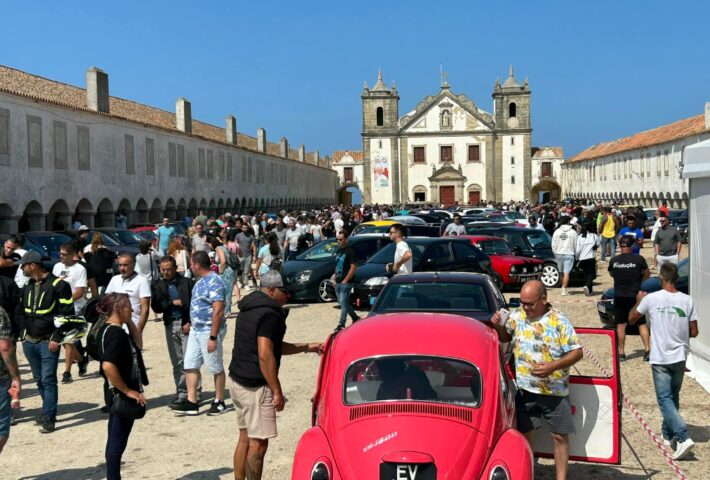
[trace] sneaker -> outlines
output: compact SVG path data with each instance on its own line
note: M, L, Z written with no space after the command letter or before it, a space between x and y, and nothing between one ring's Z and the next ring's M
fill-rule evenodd
M562 288L561 291L561 296L568 296L569 294L566 288Z
M62 376L62 378L61 383L66 384L72 383L74 381L70 372L64 372Z
M173 401L168 404L169 408L174 410L175 409L180 405L186 402L188 398L182 397L176 397Z
M84 377L87 373L88 366L89 362L89 358L87 354L85 354L82 360L83 361L80 361L78 365L79 371L79 377Z
M672 452L674 452L677 443L674 438L674 440L669 440L664 438L663 441L663 446L667 449Z
M50 418L45 418L44 422L42 422L39 429L40 433L51 433L55 431L55 425L56 419L57 418L54 417Z
M692 439L689 438L684 441L679 443L678 444L672 458L675 460L681 460L685 458L693 449L695 445Z
M225 401L217 401L213 402L210 408L207 413L208 416L213 416L218 415L225 412L226 410L226 406L224 402Z
M626 361L626 354L619 354L618 357L619 357L619 361L621 362Z
M649 362L650 355L650 351L645 351L643 358L644 362Z
M340 331L345 328L345 326L340 324L336 326L333 333L336 334Z
M184 402L174 408L173 407L173 412L177 415L181 416L186 415L199 415L199 405L190 401L186 399Z
M585 296L591 296L591 293L589 288L585 285L584 288L584 292Z

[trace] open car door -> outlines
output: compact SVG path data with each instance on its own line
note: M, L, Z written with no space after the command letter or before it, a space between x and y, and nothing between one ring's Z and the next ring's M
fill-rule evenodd
M611 329L589 328L575 328L579 340L587 349L584 353L584 358L570 369L570 400L576 433L569 436L569 460L610 464L621 464L621 418L622 398L617 351L616 331ZM532 446L535 456L553 457L553 445L547 423L543 421L543 426L534 433Z

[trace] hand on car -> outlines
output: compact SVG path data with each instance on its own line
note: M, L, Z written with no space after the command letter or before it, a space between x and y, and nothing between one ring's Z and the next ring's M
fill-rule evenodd
M319 355L323 353L323 344L321 343L309 343L306 348L306 352L311 353L318 353Z

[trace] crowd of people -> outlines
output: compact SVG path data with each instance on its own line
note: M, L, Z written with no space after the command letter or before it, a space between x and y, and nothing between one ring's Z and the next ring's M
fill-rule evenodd
M202 366L213 378L215 394L206 415L220 415L226 411L225 392L228 387L237 415L240 434L234 453L235 478L260 479L269 438L277 436L275 412L285 407L278 375L281 355L321 352L321 343L285 343L288 293L280 272L282 265L321 240L336 237L338 245L333 283L341 310L335 333L345 327L347 318L359 320L348 299L356 265L347 237L361 222L385 219L397 213L393 207L376 205L372 207L329 207L309 212L254 213L210 218L202 212L185 218L188 233L181 237L167 217L156 230L156 241L141 243L138 255L112 253L98 232L88 239L88 228L79 224L77 239L61 246L59 261L49 272L40 253L22 250L23 239L17 235L5 241L0 267L0 450L8 438L13 405L17 407L22 389L14 346L20 341L42 401L42 415L36 419L41 434L54 432L59 401L57 372L61 348L65 349L62 383L71 383L74 364L84 377L91 357L98 357L104 382L105 411L109 416L106 456L108 479L120 478L120 463L134 422L142 413L125 405L146 406L143 390L147 377L140 353L144 328L152 315L162 319L175 388L175 397L169 406L177 415L198 415L202 389ZM668 224L667 206L659 207L652 230L653 264L659 268L664 296L640 292L641 283L651 272L639 250L644 245L645 213L639 208L620 209L591 202L536 205L513 203L487 205L524 214L530 227L548 231L562 278L561 296L569 295L570 272L577 264L584 273L584 294L592 295L598 255L614 280L619 359L625 360L625 324L639 322L646 360L652 363L654 382L663 417L663 439L677 443L676 458L683 458L693 446L677 407L688 336L697 335L697 320L690 297L674 290L681 244L677 231ZM568 415L567 384L568 368L582 357L571 323L548 303L546 288L539 282L528 282L521 291L521 306L505 325L496 315L492 322L502 340L513 341L519 389L518 412L523 433L534 430L543 416L551 425L555 450L565 461L557 464L558 479L566 475L567 436L574 430ZM392 275L412 272L412 256L401 224L393 224L388 232L397 249L387 270ZM238 316L228 375L223 363L223 351L229 316ZM557 342L561 348L552 350L553 357L541 359L532 353L540 342ZM670 305L680 302L688 326L674 325ZM441 232L445 235L465 234L460 215ZM660 315L657 325L643 325L643 315ZM553 339L539 335L542 330L559 332ZM551 327L543 330L530 326L538 321ZM656 306L670 307L658 314ZM81 319L92 321L81 327Z

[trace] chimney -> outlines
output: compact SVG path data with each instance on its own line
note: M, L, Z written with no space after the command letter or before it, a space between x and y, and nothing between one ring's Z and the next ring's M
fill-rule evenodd
M710 129L710 102L706 102L705 105L705 127L706 129Z
M228 115L226 118L226 141L234 145L237 145L237 122L236 117L232 115Z
M261 128L257 128L257 149L259 152L266 153L267 151L267 144L266 133L265 129Z
M314 157L315 161L314 163L316 166L320 166L320 157L319 152L317 149L314 153Z
M187 133L192 133L191 105L190 101L180 96L176 102L176 128L180 131Z
M299 147L298 156L298 160L305 163L306 159L306 154L305 147L302 143Z
M283 158L288 158L289 150L288 140L284 137L283 136L280 140L280 153Z
M108 74L95 67L92 67L87 70L86 77L86 83L87 107L91 110L105 113L109 113L109 85Z

